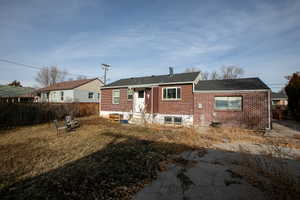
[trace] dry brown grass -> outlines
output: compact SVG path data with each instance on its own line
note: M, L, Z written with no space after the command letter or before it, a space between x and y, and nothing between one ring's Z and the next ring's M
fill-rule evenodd
M176 154L189 149L196 148L195 137L199 138L194 132L192 136L190 133L181 134L180 130L169 128L164 128L158 129L139 126L118 124L95 116L80 119L81 127L75 131L64 134L58 137L53 124L45 124L33 126L23 127L8 131L0 132L0 156L1 160L0 171L0 196L2 192L8 198L16 198L21 195L27 194L27 195L40 194L41 192L39 188L41 184L48 184L47 189L58 190L58 194L62 192L68 194L70 198L83 199L92 199L96 198L103 199L110 197L125 199L130 199L131 195L152 179L156 177L156 171L161 161L167 160L170 154ZM78 187L88 187L88 185L93 183L98 186L93 187L98 191L92 191L90 196L85 196L84 189ZM99 170L108 174L100 176L108 183L97 185ZM22 187L29 183L33 186L26 191L23 191ZM48 194L44 191L42 197L46 198ZM71 176L72 180L65 182ZM122 169L127 169L126 174ZM105 170L111 170L111 172L105 172ZM128 177L122 180L122 176ZM82 173L77 173L78 169ZM12 192L10 188L14 188ZM25 195L24 198L29 198ZM127 188L125 191L123 187Z
M169 127L154 125L141 126L129 125L124 125L100 118L95 116L80 119L81 127L74 132L66 133L58 138L53 124L45 124L18 128L13 130L0 132L0 156L1 160L0 171L0 196L9 199L49 199L59 199L62 194L64 198L77 199L129 199L146 184L156 178L158 170L165 170L166 163L170 162L171 156L187 150L208 148L217 143L237 141L247 141L255 143L264 143L266 139L257 132L236 128L208 128L204 131L193 128Z
M259 155L253 155L250 150L244 147L240 146L240 151L243 155L241 158L239 172L242 176L246 178L249 183L261 189L269 194L270 199L282 199L291 200L300 198L300 179L295 174L291 172L286 159L287 156L280 143L273 140L268 139L268 147L265 151L261 151Z

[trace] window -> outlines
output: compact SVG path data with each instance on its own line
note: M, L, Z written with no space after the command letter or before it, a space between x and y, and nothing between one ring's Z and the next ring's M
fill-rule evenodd
M117 90L113 90L112 93L112 103L115 104L119 104L120 102L120 91L118 88Z
M65 92L61 91L61 101L64 101L64 93Z
M133 90L129 89L127 91L127 98L128 100L132 100L133 98Z
M242 97L215 97L215 109L220 110L241 110L242 108Z
M174 124L178 124L181 125L182 123L182 117L174 117Z
M88 98L91 99L92 99L94 94L92 93L94 92L89 92L88 94Z
M166 124L170 124L181 125L182 123L182 117L177 117L167 116L165 117L164 118L164 123Z
M100 93L97 93L97 98L99 101L100 97Z
M164 123L167 124L172 124L173 120L172 121L172 117L166 116L168 117L164 117Z
M144 91L138 91L138 98L144 98Z
M181 88L163 88L163 99L168 100L176 100L181 99Z

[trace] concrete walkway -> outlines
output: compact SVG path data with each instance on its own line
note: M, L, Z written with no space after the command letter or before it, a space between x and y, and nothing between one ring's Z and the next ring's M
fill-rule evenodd
M160 173L158 179L147 186L136 195L135 200L180 200L184 199L195 200L201 199L208 200L213 200L226 199L230 200L253 199L254 196L256 200L266 199L266 195L256 188L247 183L242 177L235 175L231 169L232 163L233 160L240 159L237 153L214 150L209 150L203 157L199 156L197 152L186 152L180 156L195 163L195 164L189 167L183 172L188 186L183 190L182 181L178 178L178 174L182 173L182 167L173 163L167 171Z

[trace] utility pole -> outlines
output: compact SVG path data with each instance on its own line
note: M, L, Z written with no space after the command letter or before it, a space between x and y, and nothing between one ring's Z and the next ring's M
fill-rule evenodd
M102 68L104 71L104 85L106 85L106 78L107 72L111 66L108 64L102 64Z

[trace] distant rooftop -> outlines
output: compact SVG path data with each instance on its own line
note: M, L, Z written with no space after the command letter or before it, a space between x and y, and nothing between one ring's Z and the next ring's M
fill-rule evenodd
M26 87L20 87L4 85L0 85L0 97L34 97L32 96L34 95L30 94L36 90L34 88Z
M88 79L76 80L60 82L47 87L42 88L37 91L45 91L62 90L73 89L80 86L97 79L98 78L91 78L93 79Z
M287 99L288 97L285 93L281 92L275 93L276 92L272 92L271 97L272 95L272 99Z

